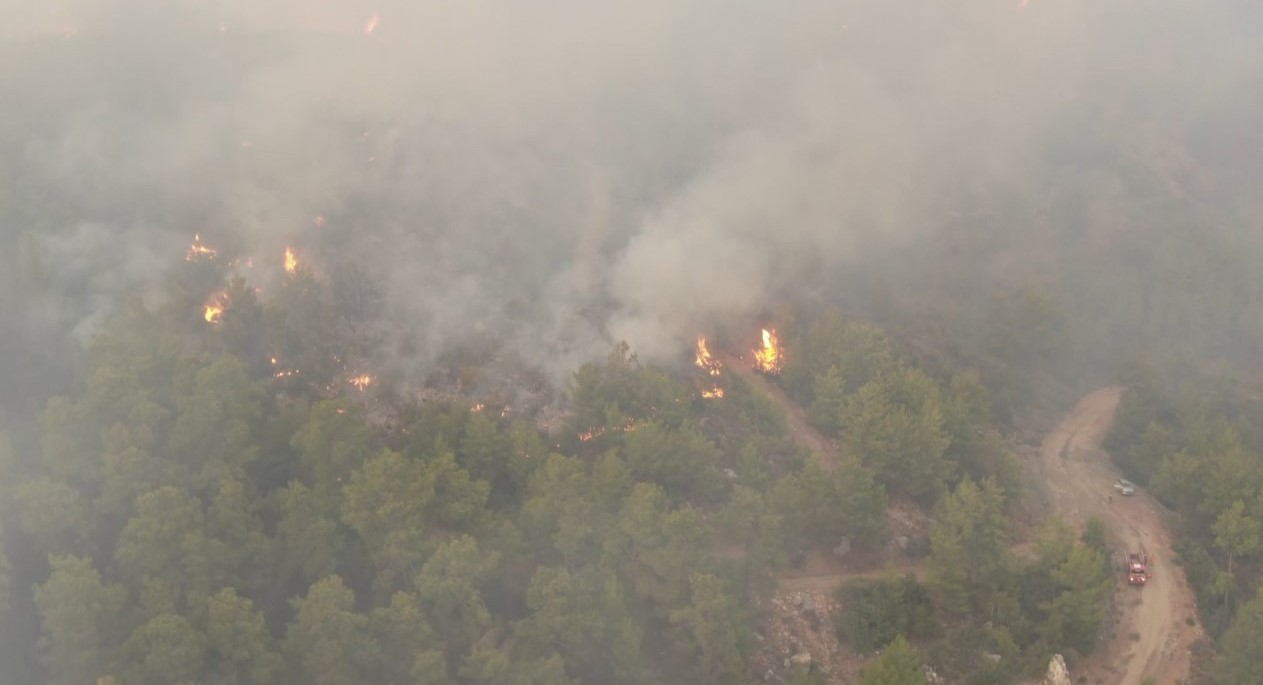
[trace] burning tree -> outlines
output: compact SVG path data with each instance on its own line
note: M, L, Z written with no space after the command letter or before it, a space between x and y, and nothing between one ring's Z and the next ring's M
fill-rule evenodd
M777 374L781 371L782 355L779 341L774 329L762 329L762 348L753 351L755 362L755 369L766 374Z
M205 245L200 240L200 234L195 234L194 240L190 247L186 253L185 260L190 262L214 258L217 253L216 250Z
M698 335L696 343L695 366L712 376L719 376L722 365L718 360L714 359L708 349L705 337Z
M709 376L718 377L723 364L713 357L709 351L705 336L698 335L696 342L695 366L703 371ZM715 399L724 397L724 390L716 384L709 388L702 388L701 397L708 399Z
M228 298L226 292L221 291L212 294L204 306L203 318L207 323L218 324L222 319L223 314L229 304Z

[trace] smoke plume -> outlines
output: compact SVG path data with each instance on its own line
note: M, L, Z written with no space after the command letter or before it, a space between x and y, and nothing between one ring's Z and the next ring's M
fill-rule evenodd
M317 269L356 263L382 282L390 333L381 364L420 376L446 351L490 337L551 372L562 374L623 338L645 357L670 358L688 347L697 329L760 313L817 280L863 262L875 247L926 240L944 227L944 214L997 189L1038 197L1042 170L1074 116L1112 106L1092 121L1137 119L1175 141L1213 120L1245 127L1240 112L1263 110L1261 88L1242 105L1242 79L1258 84L1263 63L1247 28L1260 26L1253 3L1054 0L902 3L808 0L767 3L647 0L635 3L394 1L108 1L0 4L0 142L11 240L33 234L52 264L45 309L26 312L27 326L84 337L122 294L152 286L197 231L210 244L238 246L257 261L275 261L284 245L298 244Z

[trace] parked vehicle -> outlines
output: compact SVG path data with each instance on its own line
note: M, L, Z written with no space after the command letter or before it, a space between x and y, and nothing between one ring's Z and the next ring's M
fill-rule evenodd
M1131 551L1125 552L1124 572L1127 574L1128 584L1136 586L1143 586L1151 576L1146 552L1142 549L1138 551Z
M1124 496L1131 496L1135 494L1136 490L1136 486L1131 482L1125 479L1118 479L1114 484L1114 489Z

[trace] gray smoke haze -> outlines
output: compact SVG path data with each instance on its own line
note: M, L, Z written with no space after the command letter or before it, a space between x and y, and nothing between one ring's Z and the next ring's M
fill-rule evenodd
M1226 113L1263 110L1263 62L1255 35L1263 25L1255 3L1164 0L788 1L746 4L704 0L595 3L575 0L442 2L273 0L5 2L0 3L0 150L22 173L3 180L9 196L38 197L54 210L38 224L5 227L5 236L33 231L63 265L49 297L76 298L77 314L51 303L28 324L44 332L57 322L81 337L120 294L152 286L197 232L214 246L239 246L260 265L276 265L286 244L319 269L356 261L385 285L391 334L382 368L420 376L445 351L490 334L557 375L624 338L645 357L670 358L698 329L760 314L825 275L861 261L876 246L922 241L941 229L941 216L981 191L1038 195L1039 169L1070 113L1113 105L1112 121L1134 118L1174 139L1217 120L1245 132L1252 124Z

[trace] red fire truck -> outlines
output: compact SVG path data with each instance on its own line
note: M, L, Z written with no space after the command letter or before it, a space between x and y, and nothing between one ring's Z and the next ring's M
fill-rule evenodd
M1143 586L1151 576L1146 552L1142 548L1138 551L1131 551L1125 552L1124 572L1127 574L1128 584L1136 586Z

